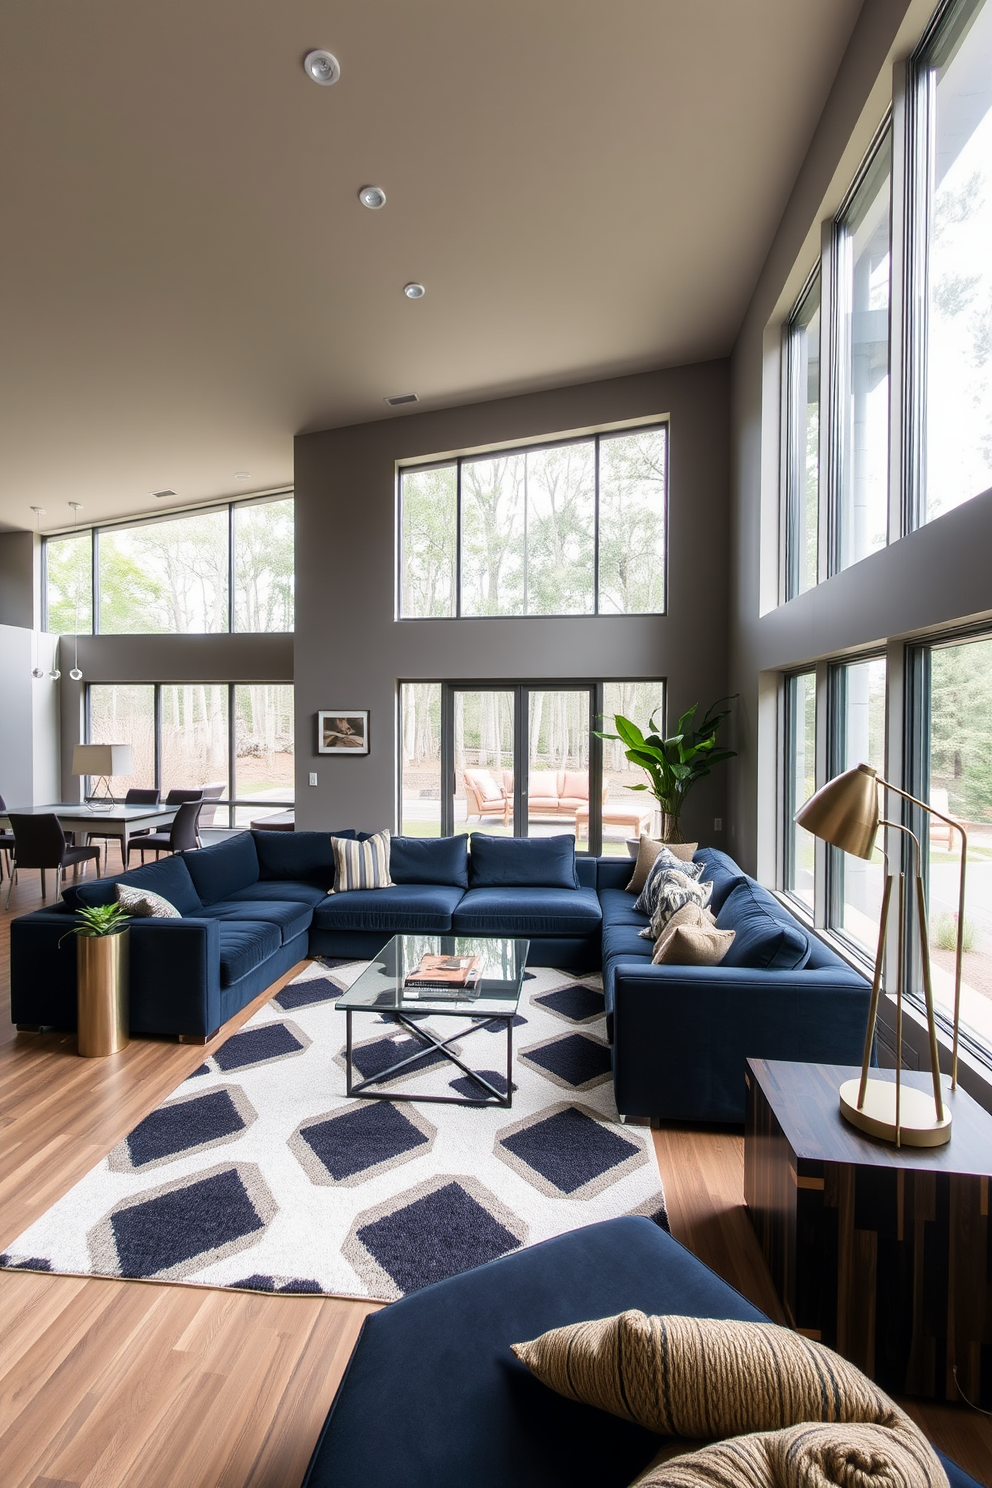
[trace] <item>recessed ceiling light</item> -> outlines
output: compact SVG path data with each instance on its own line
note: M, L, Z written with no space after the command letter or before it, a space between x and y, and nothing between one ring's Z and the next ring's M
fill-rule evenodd
M235 479L242 481L246 481L250 479L250 471L234 471Z
M319 49L308 52L303 63L304 69L309 77L316 83L323 86L328 86L337 82L341 74L340 64L334 55L325 50Z
M362 187L358 193L358 197L363 206L371 210L378 210L386 204L386 194L380 186L370 184Z
M420 397L414 392L402 395L388 396L384 398L384 402L388 405L394 407L418 402Z
M426 289L422 284L414 282L405 284L403 291L407 298L413 300L418 300L426 295Z
M176 496L176 492L171 489L162 489L164 490L154 491L150 494L155 498L160 499L168 498L172 498Z

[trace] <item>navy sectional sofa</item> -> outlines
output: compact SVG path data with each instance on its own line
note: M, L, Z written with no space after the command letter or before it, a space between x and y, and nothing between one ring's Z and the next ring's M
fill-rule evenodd
M391 840L391 887L331 894L335 866L328 832L252 832L105 879L85 881L66 890L60 905L17 918L11 925L11 1017L18 1027L72 1029L76 1026L75 946L65 935L77 905L113 902L116 882L147 887L172 902L181 919L135 919L130 928L130 1025L132 1033L202 1041L305 956L371 958L394 933L512 936L530 939L529 963L582 972L602 968L618 1110L624 1115L742 1123L744 1116L744 1063L747 1056L855 1064L860 1061L870 990L867 984L719 850L701 849L718 924L737 932L731 951L719 967L652 966L652 943L637 933L648 924L625 887L633 867L628 860L575 857L571 837L524 841L473 834L470 854L466 837Z

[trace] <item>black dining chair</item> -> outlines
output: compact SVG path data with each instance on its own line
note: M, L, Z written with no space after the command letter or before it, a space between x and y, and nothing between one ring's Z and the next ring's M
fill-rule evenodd
M69 845L56 814L30 815L10 812L9 817L13 831L14 846L5 908L9 908L10 896L16 874L20 868L35 868L41 871L42 897L46 897L46 871L53 868L56 872L56 897L61 896L63 869L92 859L96 860L98 878L101 871L101 848Z
M123 805L158 805L160 801L160 791L153 788L131 788L126 793ZM87 846L96 838L107 844L112 841L119 841L123 840L117 835L98 831L87 832L86 839ZM129 835L137 835L150 832L153 828L143 828ZM105 857L109 849L106 845L104 849Z
M10 861L14 846L14 840L13 833L6 830L0 830L0 882L2 882L3 874L3 859L6 855L8 871L10 871ZM6 806L2 796L0 796L0 812L6 812Z
M143 863L145 852L154 850L157 859L162 852L181 853L198 848L197 823L203 800L198 799L181 804L168 831L136 836L127 842L127 864L133 849L141 852Z

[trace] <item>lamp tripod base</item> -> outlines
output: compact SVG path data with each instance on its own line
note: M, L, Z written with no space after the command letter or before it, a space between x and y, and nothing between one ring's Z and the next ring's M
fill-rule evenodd
M900 1084L899 1119L898 1127L896 1121L896 1086L895 1082L869 1079L866 1084L864 1105L858 1108L860 1078L854 1078L842 1083L839 1092L841 1113L848 1122L870 1135L892 1143L916 1147L936 1147L948 1143L951 1135L951 1115L945 1100L943 1118L938 1120L933 1095L904 1083Z

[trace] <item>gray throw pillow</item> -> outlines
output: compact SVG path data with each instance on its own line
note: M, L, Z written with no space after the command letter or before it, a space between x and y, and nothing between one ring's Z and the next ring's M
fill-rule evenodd
M149 890L118 883L115 887L117 902L131 916L137 918L182 918L180 911L165 898Z
M701 883L685 874L671 870L660 881L654 909L649 925L638 933L641 938L656 940L675 913L689 903L705 906L709 900L713 887L711 882Z
M663 846L650 868L643 888L634 905L634 909L651 917L654 913L661 884L669 873L676 872L693 880L699 880L704 870L704 864L691 861L687 862L681 860L668 848Z

